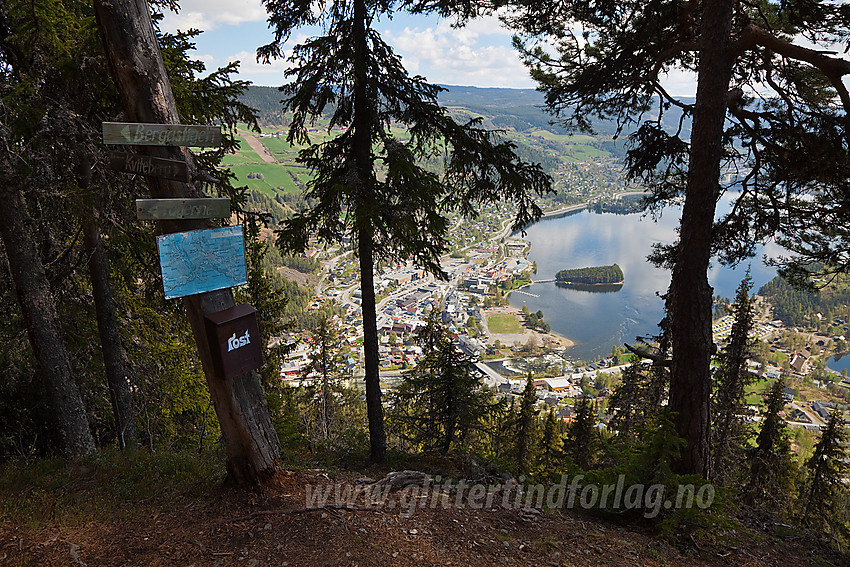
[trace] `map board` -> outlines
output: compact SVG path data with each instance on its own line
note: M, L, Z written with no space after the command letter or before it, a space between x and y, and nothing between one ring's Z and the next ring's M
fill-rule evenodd
M237 226L227 227L168 234L157 237L165 296L169 299L237 286L247 283L246 267L242 226Z

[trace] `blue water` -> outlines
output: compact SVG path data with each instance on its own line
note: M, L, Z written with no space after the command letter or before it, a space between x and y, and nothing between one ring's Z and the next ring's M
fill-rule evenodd
M625 282L621 290L613 293L597 293L559 287L553 282L533 284L523 290L540 297L536 298L521 294L510 294L510 303L519 309L525 304L533 312L541 309L552 330L573 340L576 344L568 353L576 359L591 360L609 353L614 345L633 342L636 336L658 334L657 325L664 316L663 303L658 295L666 292L670 281L670 271L656 268L646 260L654 243L672 243L681 213L678 209L668 209L657 222L640 214L622 215L592 213L587 210L565 216L545 219L527 228L527 239L533 243L529 258L537 263L536 280L551 279L560 269L617 264L623 269ZM714 262L708 277L716 295L732 298L746 271L747 263L730 269ZM752 258L753 293L776 275L775 269L764 265L761 257ZM770 244L768 253L778 254L779 247Z
M835 357L830 357L827 361L827 367L837 372L847 371L848 374L850 374L850 354L845 354L836 360Z

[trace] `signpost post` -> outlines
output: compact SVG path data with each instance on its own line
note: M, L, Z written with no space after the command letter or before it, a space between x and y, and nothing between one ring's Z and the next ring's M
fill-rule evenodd
M281 446L269 415L258 372L247 372L228 379L218 370L210 350L208 333L205 328L205 316L234 307L233 293L228 289L184 297L182 301L191 326L215 411L220 425L221 436L227 455L227 472L229 480L235 484L256 485L271 481L277 472ZM155 35L148 5L144 0L94 0L94 7L105 50L127 120L142 123L179 124L180 117ZM201 196L196 186L150 176L146 177L153 198L184 198ZM192 158L183 146L151 147L151 154L158 157L183 160L191 163ZM202 221L192 220L160 221L165 233L204 227Z
M201 294L245 284L247 276L242 226L174 232L157 237L165 298L169 299ZM257 368L263 363L255 310L246 304L205 315L207 337L217 370L230 379ZM105 144L118 145L174 146L217 146L221 144L220 127L188 125L103 122L103 140ZM197 219L226 218L230 216L230 200L226 198L168 198L164 199L136 199L137 219L165 221ZM110 167L118 171L186 182L190 180L188 165L183 161L130 153L111 151ZM228 350L221 350L223 328L229 333L234 324L245 328L240 334L226 337ZM238 351L239 357L230 355Z

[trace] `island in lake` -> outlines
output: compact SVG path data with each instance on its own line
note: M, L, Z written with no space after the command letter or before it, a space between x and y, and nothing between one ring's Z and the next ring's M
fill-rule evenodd
M606 266L589 267L581 268L560 270L555 277L556 282L560 282L568 284L593 285L622 285L624 282L624 275L621 268L616 264Z

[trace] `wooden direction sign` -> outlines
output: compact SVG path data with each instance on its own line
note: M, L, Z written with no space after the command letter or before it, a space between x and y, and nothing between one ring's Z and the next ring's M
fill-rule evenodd
M189 172L187 163L183 161L160 158L133 153L110 151L110 169L130 173L146 175L185 182L189 182Z
M104 144L134 145L177 146L208 147L221 145L221 131L219 126L131 123L102 122Z
M185 199L173 198L175 199L136 199L137 220L172 220L218 218L225 218L230 217L230 198L207 198Z

